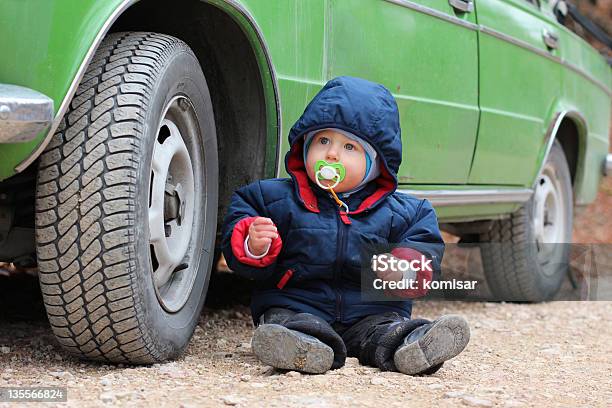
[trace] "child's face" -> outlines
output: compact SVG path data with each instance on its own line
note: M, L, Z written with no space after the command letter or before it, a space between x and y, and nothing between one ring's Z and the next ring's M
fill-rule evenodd
M344 192L350 190L358 185L365 176L366 166L365 152L363 148L359 143L348 138L340 133L330 130L324 130L314 135L308 150L306 166L308 176L316 184L314 166L318 160L324 160L331 163L335 163L340 162L346 168L346 174L344 180L338 184L334 190L336 192ZM321 185L333 185L333 182L325 180L320 180Z

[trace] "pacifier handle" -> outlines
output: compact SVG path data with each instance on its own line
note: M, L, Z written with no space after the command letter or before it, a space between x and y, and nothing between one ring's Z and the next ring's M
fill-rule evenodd
M340 206L344 206L346 214L350 211L348 205L339 199L337 195L333 189L338 185L343 178L343 174L339 173L335 167L328 165L322 165L315 173L315 181L322 189L330 191L334 199ZM319 180L320 173L322 175L322 179L327 180L331 180L336 179L335 183L330 186L323 186ZM320 161L316 163L320 163ZM344 170L344 168L341 169Z

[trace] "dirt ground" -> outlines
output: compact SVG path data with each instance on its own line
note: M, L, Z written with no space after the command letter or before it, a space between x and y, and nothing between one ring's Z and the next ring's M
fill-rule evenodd
M259 407L291 406L296 407L387 407L466 406L487 407L612 406L612 301L584 302L567 301L536 304L515 304L480 302L436 301L416 302L412 316L433 319L442 314L459 313L466 317L471 327L471 340L464 352L448 362L433 376L413 377L360 366L355 359L349 358L345 367L322 375L302 375L296 372L280 372L259 363L250 351L251 319L247 305L249 292L247 283L227 274L216 275L198 328L185 354L178 361L150 366L111 366L77 360L65 354L54 339L47 321L36 277L26 274L4 276L0 272L0 387L29 386L67 386L68 404L45 403L45 406L76 406L80 407L125 406L212 407L216 406ZM591 243L612 243L612 178L603 182L597 201L576 216L574 242ZM608 264L612 266L612 251L607 251Z
M432 319L444 313L462 313L471 325L471 340L466 350L432 376L413 377L361 366L351 357L344 368L321 375L302 375L296 372L279 372L258 362L251 353L249 344L252 327L248 309L240 304L221 310L206 309L185 356L174 362L141 367L104 365L76 360L65 355L54 340L30 282L22 285L33 291L12 291L14 297L32 301L30 309L4 312L0 327L0 386L67 386L68 405L81 407L116 406L160 406L203 407L225 406L264 407L285 406L306 407L383 406L396 407L457 406L503 407L544 406L612 406L612 360L610 342L612 335L612 302L558 302L526 305L479 302L417 302L413 315Z

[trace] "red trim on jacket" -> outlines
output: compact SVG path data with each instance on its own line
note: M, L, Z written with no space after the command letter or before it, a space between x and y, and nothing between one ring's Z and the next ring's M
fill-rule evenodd
M404 298L417 298L425 296L429 290L425 287L425 283L429 283L432 281L433 273L433 268L428 268L417 271L416 282L416 288L412 289L394 289L389 291L394 295ZM403 247L399 247L393 249L390 253L397 258L410 261L415 259L420 260L424 254L411 248Z
M297 182L299 193L306 207L313 212L319 213L318 201L308 182L309 178L305 166L303 158L303 136L300 136L298 140L292 145L287 164L288 172L294 176ZM380 170L380 174L375 180L379 187L376 191L362 201L357 209L348 213L348 215L357 214L362 212L370 207L374 204L387 193L395 188L396 184L394 179L387 170L385 165L381 163Z
M281 250L282 246L282 241L280 235L276 238L273 239L267 255L260 259L256 259L248 257L244 249L244 242L248 233L249 227L251 224L257 217L245 217L236 223L233 230L231 238L231 245L232 251L237 260L245 264L256 267L265 267L270 265L275 261Z
M315 194L312 190L308 183L308 176L303 158L303 137L300 138L291 148L291 152L287 164L289 173L293 175L298 183L299 193L307 208L313 212L319 213L318 202Z

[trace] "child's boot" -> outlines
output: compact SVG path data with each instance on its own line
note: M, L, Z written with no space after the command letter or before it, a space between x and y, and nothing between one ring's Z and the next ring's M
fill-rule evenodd
M407 374L432 374L432 368L439 368L443 362L456 356L467 346L470 336L470 331L467 321L460 315L444 315L430 323L425 324L418 327L405 337L403 342L394 353L394 362L397 369L401 372Z
M314 337L296 330L292 330L277 324L260 324L255 331L252 340L252 350L261 361L276 368L300 371L307 373L324 373L330 369L334 361L334 353L332 348Z

